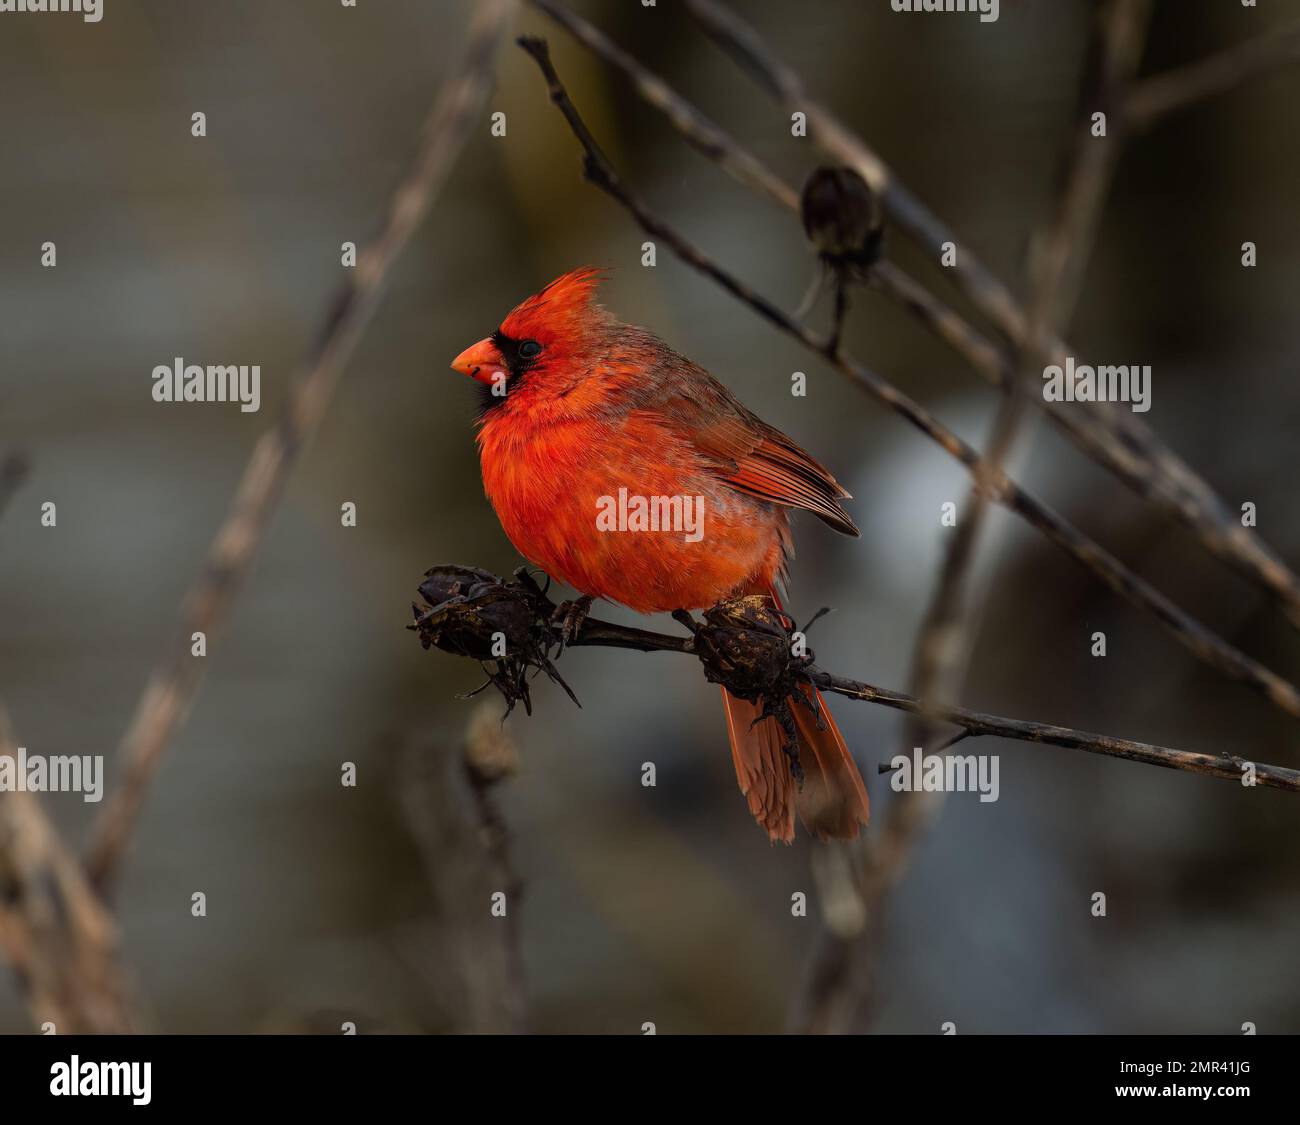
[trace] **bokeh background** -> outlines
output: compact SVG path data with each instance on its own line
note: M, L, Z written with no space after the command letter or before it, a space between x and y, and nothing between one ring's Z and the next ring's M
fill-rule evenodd
M860 541L800 518L792 600L799 618L833 605L812 638L824 666L889 687L905 687L914 637L946 542L938 506L965 497L966 478L942 452L662 249L654 270L640 267L641 231L580 176L577 149L527 57L507 45L488 109L507 113L506 138L478 129L392 285L278 513L192 715L166 757L128 861L119 902L124 956L153 1027L168 1032L287 1030L491 1030L503 1017L469 977L475 948L501 940L485 917L490 884L446 869L458 798L448 769L477 704L457 698L481 679L470 663L421 649L404 627L423 570L455 561L507 572L520 563L482 495L473 436L476 390L446 363L546 280L586 261L614 267L604 299L623 318L651 326L826 462L852 490ZM256 437L275 415L341 274L339 244L373 234L472 13L469 1L387 0L347 9L330 0L107 0L102 24L52 14L0 16L3 167L0 214L0 452L22 449L33 471L0 523L0 695L30 752L111 755L175 622ZM887 1032L1111 1032L1300 1031L1300 806L1294 796L1064 751L988 740L978 750L1001 755L1001 800L952 797L889 905L876 1001L860 1026ZM547 684L507 722L523 766L497 793L525 894L511 908L523 950L528 1026L546 1032L781 1031L819 932L808 840L771 847L737 792L715 690L681 657L578 649L561 661L583 710ZM1265 540L1300 565L1296 480L1300 74L1281 71L1177 117L1126 149L1071 339L1089 357L1154 365L1151 425L1235 504L1254 501ZM1005 279L1018 281L1029 232L1049 204L1089 27L1084 0L1004 0L1000 21L892 14L886 0L741 5L781 53ZM1296 766L1296 730L1246 688L1221 680L1058 551L998 513L980 555L981 631L963 701L981 709ZM797 225L693 152L612 73L529 10L516 26L546 33L574 97L613 160L646 198L766 295L794 308L815 270ZM1016 476L1230 640L1292 679L1300 675L1300 644L1265 599L1037 422L1017 449ZM819 158L782 115L670 2L574 0L578 7L797 184ZM978 444L997 405L991 390L894 305L868 294L853 309L848 346ZM1163 0L1143 71L1191 60L1300 13L1300 5ZM149 372L173 359L262 365L262 410L154 404ZM834 706L880 811L892 799L875 766L903 749L897 714L842 700ZM44 802L73 841L83 837L95 807L61 794ZM18 990L0 979L0 1031L30 1028ZM943 290L937 271L896 235L890 253ZM358 788L339 785L340 762L358 763ZM1244 240L1259 244L1259 268L1240 267ZM813 897L809 918L791 917L794 892ZM788 395L794 370L809 374L807 398ZM43 501L58 503L58 528L39 526ZM58 243L57 269L39 266L44 241ZM1109 655L1088 655L1093 631L1107 632ZM190 916L193 891L207 892L208 918ZM190 137L194 111L207 112L208 138ZM357 503L358 527L340 527L342 502ZM1088 912L1096 890L1108 894L1108 918ZM658 787L640 786L645 761L657 763Z

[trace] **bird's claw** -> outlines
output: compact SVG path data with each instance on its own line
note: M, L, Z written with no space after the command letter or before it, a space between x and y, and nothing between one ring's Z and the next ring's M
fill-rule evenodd
M569 647L577 636L589 615L594 599L591 595L584 595L575 600L565 602L557 607L551 619L552 626L559 629L561 649Z

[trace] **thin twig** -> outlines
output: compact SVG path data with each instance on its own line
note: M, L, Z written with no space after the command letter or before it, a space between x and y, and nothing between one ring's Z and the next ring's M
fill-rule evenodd
M993 736L1049 745L1214 776L1242 784L1250 760L1227 754L1214 755L1168 748L1044 723L1006 718L953 706L936 706L925 703L913 696L883 689L818 670L808 677L821 690L915 714L926 713L928 708L934 719L962 727L970 737ZM1300 770L1259 764L1254 766L1257 784L1300 793Z
M1300 59L1300 21L1295 21L1197 62L1179 67L1137 83L1131 91L1125 105L1125 117L1131 131L1145 131L1170 115Z
M644 66L588 21L557 0L528 0L532 4L565 29L594 53L626 74L642 98L665 115L685 140L743 184L768 196L779 205L795 212L799 210L799 194L758 159L738 144L734 138L674 90L667 82Z
M117 955L117 929L111 916L89 884L76 857L66 849L35 795L24 791L0 790L0 950L16 975L36 1028L51 1022L57 1033L126 1033L134 1027L124 976ZM16 748L4 710L0 710L0 755L17 761Z
M855 169L880 194L890 217L939 260L946 243L960 248L950 273L975 306L1021 351L1033 348L1026 311L1008 290L928 207L910 192L878 154L848 128L831 111L811 97L797 73L774 56L752 26L719 0L687 0L688 8L706 32L787 109L804 113L809 137L838 160ZM1287 567L1190 466L1185 463L1138 416L1111 403L1075 403L1077 410L1091 413L1122 447L1123 480L1195 531L1206 548L1278 598L1292 624L1300 629L1300 579ZM1044 340L1040 360L1059 365L1075 352L1057 335ZM1070 422L1068 412L1054 413L1092 453L1100 454L1090 430Z
M1034 498L1002 472L988 472L978 452L902 391L840 349L831 351L806 328L719 265L667 223L649 211L623 183L593 142L588 144L591 135L556 74L544 41L525 37L519 44L536 60L548 84L549 95L583 145L586 177L629 210L645 231L665 242L679 257L710 278L785 333L800 341L943 448L989 490L992 499L1022 517L1132 604L1154 616L1186 648L1225 675L1247 684L1292 717L1300 717L1300 690L1216 635L1048 506Z
M109 886L131 836L151 780L167 746L192 707L208 661L191 656L192 633L206 633L210 651L214 633L226 622L294 463L319 428L341 374L373 314L391 270L438 193L473 127L492 80L492 62L514 6L513 0L485 0L478 7L463 62L442 87L426 125L414 166L393 194L384 231L359 255L354 276L336 296L309 360L293 386L281 418L256 444L226 520L215 537L204 572L190 592L173 655L153 673L119 751L124 775L95 825L87 865L97 888Z

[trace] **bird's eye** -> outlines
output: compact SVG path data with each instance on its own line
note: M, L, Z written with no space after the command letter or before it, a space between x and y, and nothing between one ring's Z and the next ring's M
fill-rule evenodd
M526 339L519 344L518 355L524 359L532 359L539 355L543 349L541 344L535 340L531 339Z

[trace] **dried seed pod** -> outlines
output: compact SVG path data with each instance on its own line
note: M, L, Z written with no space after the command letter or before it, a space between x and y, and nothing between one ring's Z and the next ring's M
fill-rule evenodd
M785 620L767 597L749 596L720 603L704 613L704 623L695 631L696 651L710 680L723 685L734 695L752 702L778 695L785 688L791 657L790 639Z
M434 567L425 573L425 580L419 587L420 594L431 607L455 597L465 595L477 584L500 584L501 578L479 568L448 564Z
M828 264L867 267L879 259L883 245L883 222L879 199L859 174L848 167L823 167L814 170L805 182L801 194L801 216L807 237Z
M505 580L477 568L448 565L429 569L418 591L429 608L412 605L415 621L412 626L425 650L430 647L479 660L493 685L502 692L510 708L519 700L531 711L527 677L530 669L541 669L577 701L552 664L548 651L558 640L549 620L554 607L535 583Z

